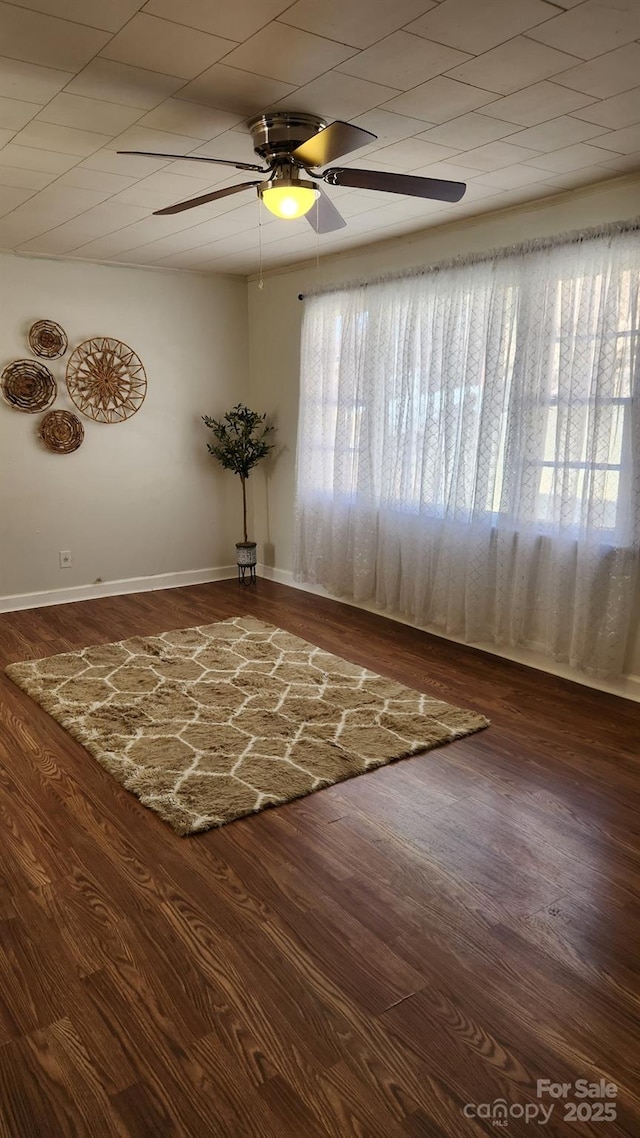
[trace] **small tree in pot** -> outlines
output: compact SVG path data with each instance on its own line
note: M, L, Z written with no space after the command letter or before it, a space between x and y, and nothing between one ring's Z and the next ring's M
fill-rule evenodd
M208 450L224 467L239 475L241 481L243 500L243 525L244 541L236 543L239 578L243 582L249 569L249 582L255 579L256 543L248 540L247 523L246 482L252 470L274 447L266 440L274 428L266 423L266 414L260 414L239 403L223 416L220 421L208 416L202 417L207 427L211 429L216 441L208 444Z

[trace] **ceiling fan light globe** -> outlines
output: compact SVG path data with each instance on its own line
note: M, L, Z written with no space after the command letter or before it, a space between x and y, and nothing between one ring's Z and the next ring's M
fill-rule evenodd
M286 220L300 218L309 212L319 196L319 191L315 186L295 183L291 185L278 185L259 189L259 193L267 209L278 218Z

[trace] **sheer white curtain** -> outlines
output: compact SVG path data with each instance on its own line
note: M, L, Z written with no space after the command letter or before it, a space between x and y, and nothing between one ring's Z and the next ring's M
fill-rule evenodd
M295 536L295 577L361 601L370 601L468 640L527 646L601 676L621 671L640 544L640 233L626 232L518 253L312 297L306 301L302 344Z

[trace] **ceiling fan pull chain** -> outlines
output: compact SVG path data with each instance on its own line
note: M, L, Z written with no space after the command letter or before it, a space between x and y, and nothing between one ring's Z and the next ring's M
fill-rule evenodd
M258 222L259 238L259 272L258 289L262 291L264 287L263 270L263 260L262 237L262 212L263 204L260 195L258 195L259 207L259 218Z

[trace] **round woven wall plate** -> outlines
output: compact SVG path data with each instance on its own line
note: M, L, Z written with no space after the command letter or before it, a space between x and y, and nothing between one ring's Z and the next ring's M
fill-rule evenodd
M34 354L40 357L51 359L58 358L64 355L68 347L68 340L64 329L58 324L52 321L44 320L39 320L32 325L29 331L29 344Z
M57 393L57 386L53 376L47 367L38 360L15 360L7 366L2 373L0 384L4 398L14 409L27 413L36 413L47 409L55 400Z
M142 363L136 353L124 343L109 337L96 337L84 342L74 349L68 361L66 375L67 388L72 401L83 414L96 421L106 423L119 423L131 417L138 411L145 398L147 386L146 374Z
M64 410L54 410L47 413L40 424L39 433L44 446L51 452L62 454L69 454L77 450L84 440L84 429L80 420L74 413Z

